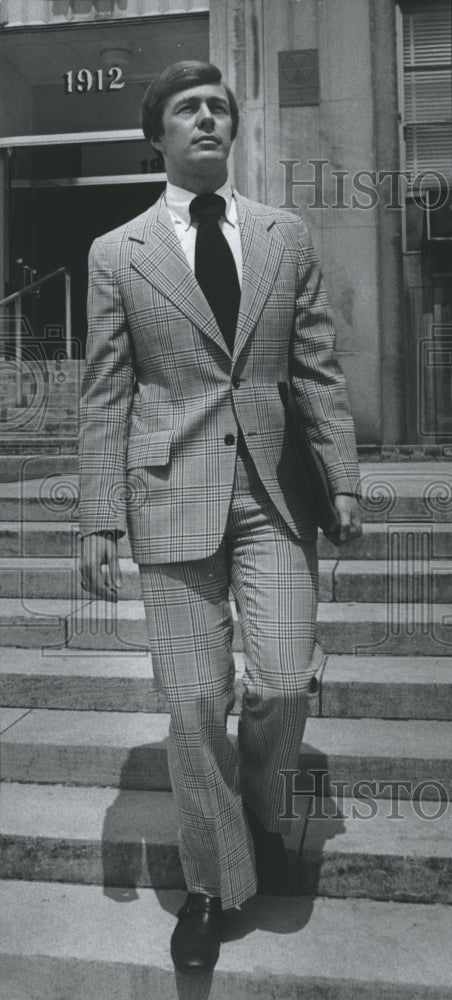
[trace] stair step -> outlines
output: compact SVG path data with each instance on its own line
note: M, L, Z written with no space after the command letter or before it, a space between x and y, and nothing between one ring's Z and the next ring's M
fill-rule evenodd
M68 600L44 600L36 599L28 600L0 598L0 645L5 646L15 646L38 649L49 648L56 650L65 647L68 631L74 631L73 617L77 612L78 606L77 602ZM70 622L69 627L66 620Z
M422 903L452 903L452 853L449 806L447 801L434 803L369 799L365 802L345 797L338 802L323 803L316 801L306 822L301 855L301 887L303 894L336 897L356 897Z
M26 600L35 598L48 599L86 599L86 595L80 584L80 574L78 553L72 557L60 558L35 557L31 560L29 556L0 558L0 598L13 598L20 597ZM130 559L120 559L122 577L121 600L141 600L141 590L138 566ZM320 600L329 601L333 599L333 572L336 564L334 560L322 560L319 566L319 588Z
M178 852L177 817L171 792L143 791L11 783L3 785L0 824L0 878L95 884L123 887L185 888ZM452 847L447 803L422 802L418 816L411 802L371 801L371 805L344 798L336 810L330 800L311 809L312 815L306 820L307 808L299 821L294 822L288 844L294 875L294 892L301 890L305 896L355 897L417 902L452 902ZM372 823L366 822L372 805ZM328 813L339 814L339 818L329 818Z
M66 649L59 651L2 647L0 651L0 704L11 707L26 705L32 708L84 710L156 712L167 709L165 697L158 691L153 675L151 657L145 653L136 656L113 652L103 655L100 651L78 654Z
M6 731L18 721L26 716L30 710L29 708L7 707L0 709L0 735L6 733Z
M362 498L360 505L364 521L394 524L407 519L427 524L450 522L452 513L452 462L415 462L403 464L365 464L360 465ZM73 518L78 494L78 476L68 473L43 479L28 479L22 483L0 483L0 519L70 520L71 511Z
M452 601L452 559L431 559L424 561L347 560L342 563L332 560L319 559L319 592L321 601L413 604L425 602L446 603ZM65 599L85 597L80 585L79 553L75 550L72 557L55 557L23 555L19 557L8 556L0 558L0 595L4 598L22 597L59 598ZM141 594L138 566L130 559L120 559L122 575L121 600L140 600Z
M394 525L401 520L408 519L426 523L450 521L452 512L452 463L448 461L443 463L429 462L412 462L393 464L360 463L360 489L362 496L360 503L363 519L367 521L379 521Z
M172 793L164 791L139 791L127 789L66 787L61 785L4 784L2 788L2 806L0 818L0 878L16 878L35 881L55 881L130 887L141 886L164 888L184 888L185 884L179 858L177 817Z
M336 566L333 572L334 582L334 600L338 602L383 602L409 604L425 602L446 603L452 601L452 559L430 559L423 562L394 559L389 561L383 560L378 561L350 560Z
M69 473L63 476L59 475L52 475L36 479L27 479L22 482L0 482L0 520L5 521L72 521L77 517L78 494L78 476Z
M6 728L2 738L2 775L4 780L56 784L91 785L158 790L170 790L167 759L168 714L120 713L34 709L4 709L5 713L21 713ZM309 774L309 770L328 770L328 783L346 781L345 795L359 781L410 781L413 789L423 782L435 782L449 789L452 750L450 744L450 726L448 722L363 719L308 718L300 757L300 774L298 787L305 791L318 791L319 778ZM439 794L437 786L423 788L424 797L436 800ZM228 730L233 738L237 729L237 716L228 719ZM391 789L378 787L378 794L388 798L391 794ZM303 794L294 798L295 804L307 796Z
M27 521L21 522L12 520L0 522L0 544L3 557L14 558L27 556L49 558L56 557L65 558L79 556L80 547L78 523L63 521ZM130 558L130 547L127 539L127 546L125 550L121 539L120 553Z
M167 791L139 791L127 789L4 783L2 789L2 809L0 817L0 879L9 878L42 881L78 882L84 884L100 884L131 889L137 886L160 888L186 888L179 857L177 815L172 793ZM295 893L299 891L299 852L304 823L286 824L285 840Z
M363 522L363 535L340 546L335 546L320 533L318 543L319 557L324 558L338 557L343 563L349 560L384 560L393 559L397 544L401 554L405 553L414 559L418 553L423 558L431 558L452 557L452 525L448 523L420 522L398 520L394 522Z
M348 560L341 564L333 560L319 560L320 600L342 602L384 602L410 604L425 601L444 603L452 600L452 560L406 561L388 564L385 560L374 561ZM27 598L60 598L65 599L85 596L81 588L78 552L71 557L0 557L0 595L5 598L21 596ZM130 559L121 559L122 582L121 600L139 600L141 596L138 566Z
M9 707L26 705L30 708L140 712L167 711L167 705L153 678L151 656L145 653L135 656L122 652L82 651L67 649L56 651L0 647L0 704ZM452 657L357 657L331 654L326 657L325 666L320 679L320 712L321 716L431 719L442 720L452 719ZM244 655L236 651L234 655L238 684L245 667ZM317 713L311 701L311 711Z
M31 710L18 721L27 722L26 728L19 729L13 722L2 736L2 779L24 782L57 783L166 790L170 789L166 751L169 719L168 714L118 713L81 711Z
M322 675L320 712L322 716L349 717L364 717L368 716L390 719L422 719L443 720L452 719L452 657L376 656L372 657L341 655L328 655Z
M228 911L223 918L223 944L213 977L175 975L169 952L169 941L184 894L180 891L143 889L124 906L118 906L118 898L96 886L74 886L66 884L6 881L2 885L2 908L0 940L1 976L9 1000L67 1000L96 1000L103 996L118 1000L174 1000L175 996L216 1000L274 1000L275 996L290 1000L319 1000L320 996L333 1000L450 1000L452 996L452 965L450 947L452 931L452 908L441 905L401 904L366 900L302 899L254 897L238 911Z
M375 655L448 656L452 655L452 613L451 604L397 604L354 602L323 602L318 607L318 640L327 653L350 653L354 655Z
M405 540L408 534L414 553L421 544L431 558L452 557L452 525L447 523L418 524L408 521L394 524L364 523L362 536L344 545L334 546L320 531L318 539L318 550L320 559L360 560L387 560L395 535L401 539L401 544L406 545ZM0 521L0 545L3 556L69 557L79 552L78 523L74 521L24 521ZM126 535L119 540L119 554L125 558L130 558L130 546Z
M48 433L44 430L35 432L27 427L26 433L8 431L4 429L0 441L0 456L5 457L12 455L20 455L27 458L31 456L48 458L57 455L65 456L78 455L78 436L71 434L66 436L54 435L50 438Z
M55 598L66 600L76 599L85 601L91 598L81 589L80 580L79 555L75 553L73 557L36 557L32 558L28 556L0 558L0 595L4 598L13 598L20 597L26 600L36 598L53 600ZM141 594L138 566L130 559L121 560L122 581L121 600L140 600Z
M0 647L0 705L13 707L25 705L31 708L125 712L168 712L166 699L159 690L153 675L151 656L146 653L136 656L113 651L103 654L99 651L82 653L68 649L53 651ZM244 658L242 653L234 653L238 687L244 670Z
M68 474L76 475L78 471L78 458L76 454L66 455L59 454L55 455L50 454L46 455L0 454L0 482L21 482L26 479L44 478L50 475L57 475L62 476Z
M0 645L7 646L58 648L66 644L72 648L99 650L119 649L125 652L142 652L147 646L147 638L144 609L141 601L129 600L114 603L92 601L0 598ZM321 602L318 611L318 639L325 652L367 655L399 655L450 656L452 649L452 612L450 604L403 604ZM243 649L238 622L235 622L234 648L239 651Z

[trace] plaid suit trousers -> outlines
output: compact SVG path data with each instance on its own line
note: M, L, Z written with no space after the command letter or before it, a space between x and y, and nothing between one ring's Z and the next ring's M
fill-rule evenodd
M188 890L221 896L223 910L238 905L256 892L256 875L252 842L242 805L242 795L269 831L281 829L283 779L279 770L297 767L308 708L307 690L311 681L318 594L318 572L316 542L298 540L269 499L244 448L238 448L234 486L226 531L219 549L209 558L174 564L140 564L140 574L154 674L170 705L169 767L179 822L179 850ZM233 624L229 601L230 587L234 595L243 635L246 659L243 700L236 747L226 733L226 719L234 703Z

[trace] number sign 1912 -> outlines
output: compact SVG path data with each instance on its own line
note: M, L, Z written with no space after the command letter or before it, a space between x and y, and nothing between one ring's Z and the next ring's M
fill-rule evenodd
M93 72L87 68L83 68L76 71L70 70L63 74L65 90L65 94L82 93L87 93L93 90L96 92L109 91L116 91L122 89L125 85L122 69L116 65L105 71L102 69L98 69Z

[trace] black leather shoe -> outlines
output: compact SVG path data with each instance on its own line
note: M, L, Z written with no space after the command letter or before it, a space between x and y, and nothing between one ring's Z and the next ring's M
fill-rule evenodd
M259 893L285 895L290 894L289 868L287 855L283 838L281 834L268 831L264 828L260 821L248 804L244 802L244 808L253 839Z
M203 894L188 893L185 903L177 914L178 922L171 938L171 954L175 967L180 971L207 971L213 969L218 958L221 940L220 927L221 901L219 897L213 897Z

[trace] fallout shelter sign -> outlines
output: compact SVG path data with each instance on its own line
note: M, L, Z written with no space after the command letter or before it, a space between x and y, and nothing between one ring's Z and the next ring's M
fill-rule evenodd
M317 49L308 49L304 50L296 50L282 51L278 53L279 87L279 107L291 107L315 105L319 105L319 61Z

